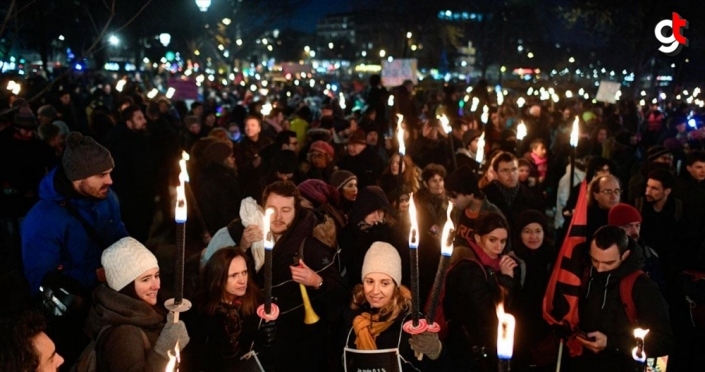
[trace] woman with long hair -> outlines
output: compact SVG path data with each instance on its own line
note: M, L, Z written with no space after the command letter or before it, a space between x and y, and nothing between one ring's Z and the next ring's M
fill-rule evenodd
M444 303L444 314L449 326L446 340L449 352L458 370L488 371L496 370L497 362L496 345L498 321L496 308L499 303L504 303L506 309L514 287L516 261L504 253L509 236L509 225L502 215L491 212L479 217L474 230L475 242L468 241L470 247L456 246L451 259L451 268L447 274Z
M185 348L189 341L189 336L183 321L174 323L172 312L167 313L159 296L160 282L159 268L156 257L138 241L130 237L125 237L108 247L102 254L101 263L105 271L107 284L100 284L93 293L94 304L89 312L86 327L95 343L97 370L104 371L164 371L168 362L168 351L174 352L175 347Z
M402 275L400 256L395 248L388 243L374 242L366 253L362 270L362 283L354 287L351 307L353 311L352 325L347 335L346 342L345 360L348 365L348 370L355 370L354 361L362 357L353 350L362 350L368 352L385 349L396 349L396 354L403 371L446 370L448 366L442 366L446 358L440 358L444 348L436 333L426 332L412 336L402 330L403 324L411 318L411 293L406 287L400 284ZM414 352L425 354L421 362L415 357Z
M399 185L399 166L400 154L395 152L391 157L379 180L379 185L386 194L389 194L396 190ZM419 170L413 162L410 156L405 156L402 166L402 184L409 188L410 192L416 192L420 188L419 177Z
M225 247L215 252L208 261L202 273L201 278L194 300L194 310L191 314L185 313L192 337L192 345L186 352L183 359L190 364L188 370L203 371L219 371L236 362L253 348L253 342L257 339L257 346L267 346L272 340L274 322L263 322L258 333L259 318L256 313L256 308L262 301L262 295L254 281L254 268L249 259L242 251L234 247Z

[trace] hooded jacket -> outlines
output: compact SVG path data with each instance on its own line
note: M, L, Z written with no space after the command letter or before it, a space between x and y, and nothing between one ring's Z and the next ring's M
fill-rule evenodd
M39 194L40 200L28 213L22 225L22 249L24 272L29 282L32 293L37 293L42 280L47 273L61 266L62 272L82 285L85 289L92 290L98 283L96 271L101 265L100 260L102 252L107 246L128 235L120 215L120 209L117 197L111 189L105 199L95 199L78 194L72 187L65 175L63 168L59 166L46 175L41 182ZM87 222L92 226L102 241L102 246L92 239L80 221L69 213L61 203L70 203Z
M103 326L111 326L102 333L96 344L96 358L98 371L132 371L136 372L149 371L165 371L168 360L152 350L164 325L165 319L164 315L160 314L149 304L111 289L105 283L96 288L93 294L94 304L89 313L86 323L86 332L95 340ZM149 345L145 345L144 334L149 342Z
M626 259L615 269L608 272L598 273L591 265L588 282L584 286L579 302L580 330L587 333L597 331L604 333L607 337L607 347L596 355L585 348L574 366L576 371L601 370L607 371L628 370L633 362L631 351L635 345L633 330L637 325L630 323L620 297L620 281L631 273L643 267L644 257L641 249L634 248ZM632 297L638 316L638 327L650 330L645 343L645 354L650 357L664 356L672 351L675 341L671 330L668 312L668 306L655 283L645 275L641 275L633 285Z

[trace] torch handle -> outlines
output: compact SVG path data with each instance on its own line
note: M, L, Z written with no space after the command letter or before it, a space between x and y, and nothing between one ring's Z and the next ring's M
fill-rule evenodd
M443 288L447 269L450 260L449 256L442 255L439 263L434 282L432 289L431 296L426 318L429 325L432 325L434 322L436 310L441 292Z
M177 246L175 265L175 284L174 289L175 293L174 300L175 305L179 305L183 302L184 284L185 247L185 234L186 222L181 223L176 223L176 248Z
M265 249L265 284L264 282L265 290L265 298L264 309L266 314L271 314L272 296L272 258L273 254L271 249Z
M414 327L417 327L419 323L419 289L418 266L418 249L414 248L409 248L410 253L411 275L412 309L412 323Z

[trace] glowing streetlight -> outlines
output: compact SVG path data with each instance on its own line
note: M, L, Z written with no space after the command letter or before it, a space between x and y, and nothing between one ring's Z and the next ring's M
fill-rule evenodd
M568 61L570 62L568 63L573 63L575 62L575 58L574 57L570 57Z
M159 40L161 44L165 47L167 47L169 44L171 40L171 35L167 33L161 33L159 36Z
M328 45L329 49L333 49L334 48L334 44L331 42L329 42Z
M236 42L237 45L240 46L244 43L243 42L242 39L237 39Z
M229 18L224 18L222 21L223 24L227 26L231 24L232 22L233 21Z
M108 40L109 44L114 45L112 46L116 46L118 45L120 41L118 37L114 35L111 35Z
M305 53L309 53L311 49L310 48L308 45L304 47L304 51Z
M407 32L406 34L406 38L409 39L412 37L412 33L411 32Z
M379 53L379 56L383 58L384 56L385 58L386 53L387 52L383 49L381 49Z
M195 0L195 2L197 6L201 12L206 12L210 6L211 4L211 0Z
M534 57L534 54L531 52L530 51L527 55L528 58L530 59Z

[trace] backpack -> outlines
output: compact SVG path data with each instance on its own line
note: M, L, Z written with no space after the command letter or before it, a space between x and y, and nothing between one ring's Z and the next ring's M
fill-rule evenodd
M638 317L637 310L634 303L632 293L633 295L633 288L636 281L639 277L647 274L640 270L638 270L629 274L620 281L619 286L620 299L622 303L629 321L633 325L638 325Z
M435 311L433 322L440 326L440 330L438 333L439 339L442 341L446 339L449 333L448 322L445 316L443 305L446 291L446 282L441 289ZM466 261L474 262L476 264L480 267L486 280L488 276L484 266L475 258L473 253L473 257L463 257L450 265L447 269L445 274L446 276L459 264ZM429 313L430 302L432 294L430 292L424 308L426 314Z
M100 330L95 340L91 340L87 346L84 349L71 369L70 372L97 372L97 355L96 348L101 336L105 333L106 330L112 327L112 325L104 325ZM144 345L148 349L150 343L145 333L140 329Z

